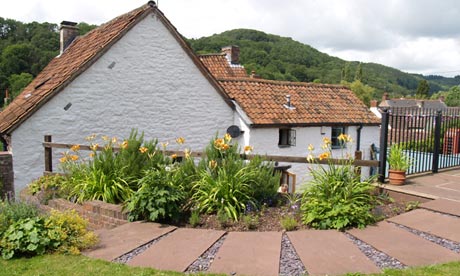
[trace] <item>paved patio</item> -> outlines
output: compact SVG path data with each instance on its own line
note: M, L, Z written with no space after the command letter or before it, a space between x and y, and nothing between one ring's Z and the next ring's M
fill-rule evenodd
M279 275L282 232L229 232L209 230L179 228L152 223L135 223L127 224L100 233L101 241L98 247L84 253L88 256L111 261L134 250L142 245L158 239L146 250L129 261L127 265L144 266L183 272L210 247L225 234L225 239L215 255L207 271L232 275ZM406 266L415 266L441 263L455 260L460 261L460 254L413 233L410 228L456 243L460 245L460 186L460 170L452 170L434 175L428 175L410 178L409 184L395 188L403 192L436 199L421 204L419 209L395 217L364 229L350 229L347 233L365 242L377 250L391 256ZM356 272L369 273L381 271L349 238L345 233L334 231L303 230L285 233L295 250L309 275L333 275Z

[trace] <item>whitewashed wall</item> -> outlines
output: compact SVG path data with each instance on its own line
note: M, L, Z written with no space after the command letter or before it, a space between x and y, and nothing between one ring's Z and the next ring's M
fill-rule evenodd
M285 156L294 156L307 157L308 153L308 145L312 144L315 148L314 154L317 156L323 152L321 148L324 137L331 138L331 127L324 127L325 134L321 135L321 127L303 127L293 128L296 132L296 146L286 147L278 147L279 132L279 128L253 128L249 129L246 126L244 135L240 140L248 141L250 145L254 147L254 153L263 154ZM363 159L370 160L370 145L375 142L378 147L379 137L379 126L365 126L361 131L361 141L360 148L363 153ZM297 180L296 190L301 189L302 184L306 182L310 179L309 168L314 168L314 165L309 164L289 163L280 163L280 165L290 165L293 167L289 171L297 175ZM356 149L357 127L351 126L347 128L347 133L353 138L354 142L350 144L346 151L338 150L333 150L333 157L339 157L347 152L353 155ZM368 176L369 172L369 168L362 168L363 176Z
M33 179L42 175L44 168L43 148L41 144L45 134L53 135L53 141L63 143L86 143L84 138L92 133L121 137L127 137L133 127L145 132L145 139L159 138L160 141L173 140L181 135L186 138L188 147L196 151L202 150L212 137L218 132L222 134L235 120L233 111L230 107L204 77L186 53L162 24L152 15L147 17L131 30L94 64L20 126L12 134L12 150L14 157L15 183L17 193ZM63 109L69 103L73 104L67 112ZM115 66L111 70L107 67L114 62Z

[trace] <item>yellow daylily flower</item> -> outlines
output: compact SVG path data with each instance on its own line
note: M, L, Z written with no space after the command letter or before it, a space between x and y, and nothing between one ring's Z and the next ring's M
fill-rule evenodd
M308 151L310 151L310 152L314 150L314 146L311 144L309 144L308 147Z
M330 153L329 152L325 152L321 154L320 153L319 158L321 160L326 159L330 157Z
M227 142L231 140L232 138L230 134L228 133L226 133L224 137L225 141L227 141Z
M146 147L140 147L139 150L141 153L144 153L148 151L148 148Z
M249 145L248 145L244 147L244 152L247 153L252 152L253 151L253 147Z
M185 138L181 137L179 137L176 139L176 143L180 145L184 144L185 142Z
M122 149L126 149L128 146L128 141L126 140L122 142L121 147Z
M97 150L99 145L96 143L91 145L90 144L90 148L92 151L96 151Z
M76 152L78 152L80 149L80 145L76 144L77 145L73 145L70 150Z

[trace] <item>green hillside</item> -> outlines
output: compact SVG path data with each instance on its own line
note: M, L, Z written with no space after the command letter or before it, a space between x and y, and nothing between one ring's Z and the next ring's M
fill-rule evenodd
M237 29L206 37L188 40L193 49L198 53L213 53L220 52L221 47L229 45L240 45L240 61L250 73L253 69L264 78L269 79L310 82L333 83L343 83L350 86L355 93L367 104L371 98L379 99L384 91L390 92L392 97L414 95L421 80L428 80L430 87L430 95L441 90L448 91L450 87L460 85L460 76L453 78L447 78L439 76L426 76L405 73L393 68L373 63L349 62L323 53L309 46L285 37L263 33L255 30ZM58 25L53 23L24 23L11 19L0 18L0 107L1 109L6 88L15 96L58 54L59 44L59 36ZM81 35L96 27L82 22L78 24Z
M248 72L254 70L264 78L271 79L308 82L339 83L343 80L353 82L357 77L363 83L375 88L370 97L379 99L384 91L388 92L394 97L415 95L419 82L424 79L428 80L430 87L430 94L443 90L448 90L451 86L460 84L460 76L453 78L446 78L438 76L425 76L406 73L391 67L373 63L349 62L336 57L332 57L309 46L288 38L248 29L237 29L206 37L188 40L191 46L198 53L219 53L222 46L231 45L238 45L240 49L240 62L244 65Z

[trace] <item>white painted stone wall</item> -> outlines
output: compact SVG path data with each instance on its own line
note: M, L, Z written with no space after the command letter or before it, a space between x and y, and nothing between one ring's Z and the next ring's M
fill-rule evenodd
M324 127L325 134L321 135L321 127L298 127L292 129L296 130L296 146L282 147L278 147L279 132L279 128L245 128L245 132L240 141L249 141L249 145L254 146L254 153L263 154L285 156L294 156L307 157L309 143L315 147L314 153L316 157L323 152L321 148L324 137L331 138L331 127ZM361 139L360 148L363 153L363 159L370 160L370 147L373 142L378 146L379 140L379 126L364 126L361 132ZM296 174L297 179L296 187L296 191L300 191L302 184L310 180L309 168L314 168L316 165L295 163L280 163L280 165L291 165L290 172ZM356 148L357 130L357 126L348 126L347 133L353 138L354 142L350 143L348 149L344 151L334 149L332 153L334 157L338 158L344 154L348 153L354 156ZM369 168L362 168L362 176L369 176Z
M33 179L42 175L44 169L43 136L48 134L53 136L53 142L87 144L84 138L92 133L111 136L127 137L133 127L145 132L145 139L159 138L160 141L173 141L177 137L182 136L186 138L186 145L196 151L202 150L217 132L222 134L235 120L233 111L202 74L170 33L154 15L149 15L131 30L94 64L20 126L12 134L12 150L14 158L15 182L16 193L20 191ZM63 108L69 103L73 104L67 112ZM108 66L114 62L115 66L111 70Z

